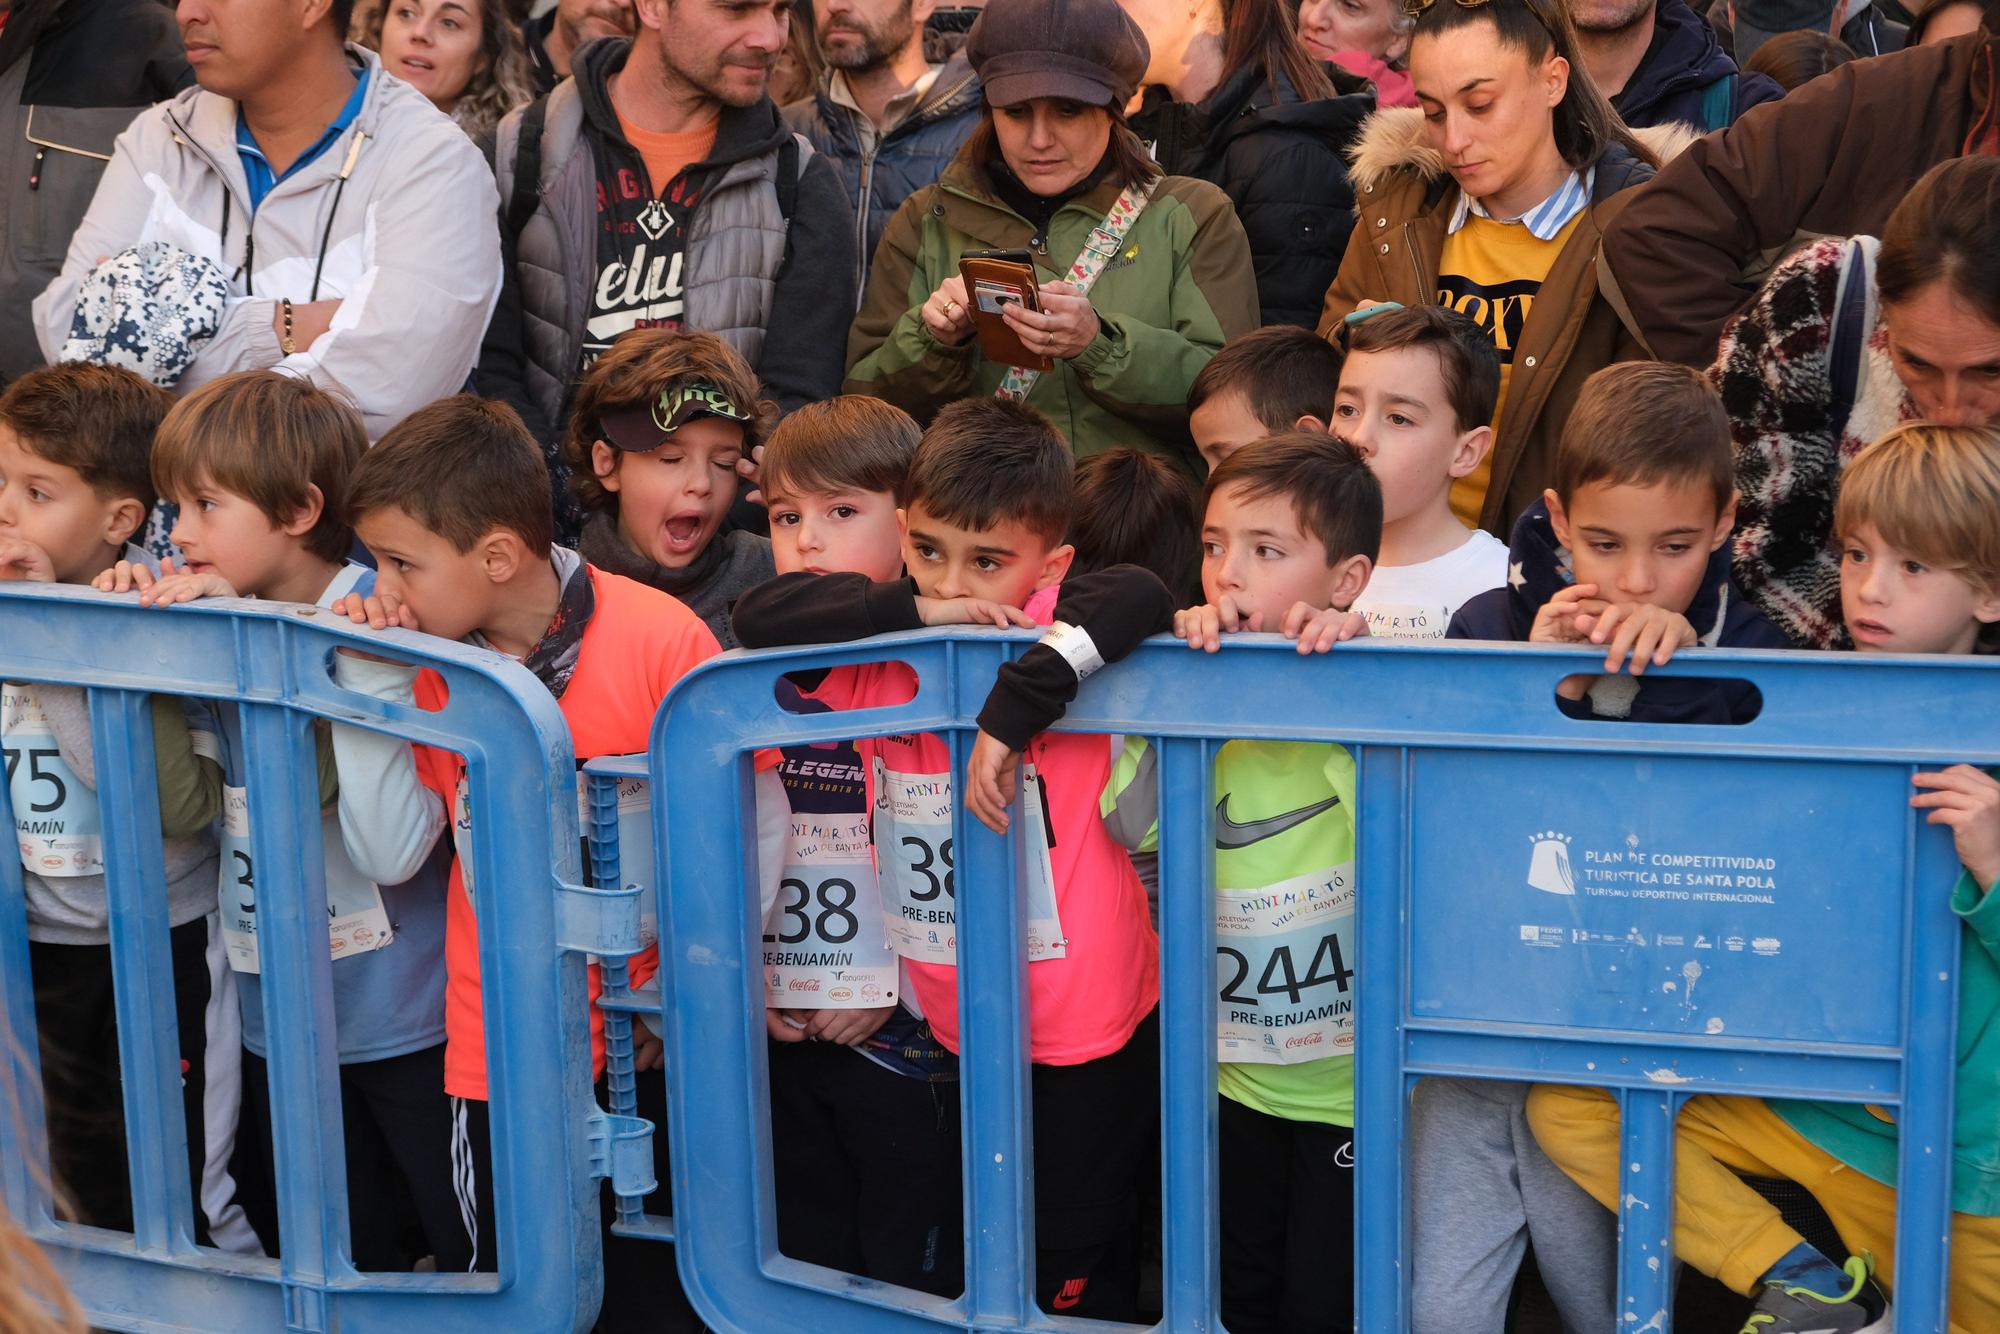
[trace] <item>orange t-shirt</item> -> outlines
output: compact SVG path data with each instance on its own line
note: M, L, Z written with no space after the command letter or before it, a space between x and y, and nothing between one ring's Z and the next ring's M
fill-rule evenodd
M577 760L644 752L658 707L671 686L690 669L721 650L702 620L670 594L587 565L596 596L596 609L583 635L574 671L559 706L569 727ZM446 1010L445 1088L450 1095L485 1101L488 1094L477 922L461 859L454 857L448 890L445 946ZM415 749L422 780L453 810L464 763L457 754L420 746ZM593 963L587 969L593 1078L601 1074L604 1060L603 1017L595 1002L601 988L599 968ZM651 947L630 959L630 982L637 987L658 971L657 949ZM428 671L418 679L419 707L436 708L444 696L441 681Z
M714 146L719 121L713 118L704 126L681 132L653 132L636 126L621 114L619 118L620 130L644 161L653 193L657 196L689 165L705 160Z

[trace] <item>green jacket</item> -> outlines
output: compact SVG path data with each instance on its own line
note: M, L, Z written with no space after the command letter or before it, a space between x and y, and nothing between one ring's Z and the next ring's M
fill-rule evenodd
M1951 1199L1954 1212L1983 1217L2000 1217L2000 889L1984 894L1969 873L1962 875L1949 905L1963 923L1964 939L1960 963L1953 1161ZM1899 1137L1890 1110L1860 1104L1771 1100L1771 1108L1813 1144L1874 1180L1893 1186L1897 1178Z
M1171 456L1196 477L1202 470L1188 433L1187 392L1194 377L1224 342L1258 326L1257 286L1247 239L1227 195L1214 185L1189 178L1165 177L1128 234L1124 249L1101 273L1090 294L1103 330L1080 354L1041 376L1026 401L1056 422L1080 458L1118 445ZM934 340L918 310L945 278L955 275L963 252L986 249L1030 249L1040 282L1064 280L1090 231L1101 222L1121 191L1108 181L1058 209L1045 245L1033 246L1033 225L997 199L982 167L961 151L932 186L905 199L883 234L848 345L848 391L882 397L926 423L945 403L995 392L1007 368L982 359L975 338L954 349Z

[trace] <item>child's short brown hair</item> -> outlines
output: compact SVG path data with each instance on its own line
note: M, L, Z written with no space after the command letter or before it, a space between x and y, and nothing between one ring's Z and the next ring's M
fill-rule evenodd
M954 402L942 409L925 432L897 494L898 506L907 509L921 501L934 517L973 530L989 529L1003 522L1018 521L1053 547L1063 541L1073 505L1074 461L1067 443L1049 419L1033 409L1006 399L983 397Z
M1865 525L1898 550L1930 566L1955 573L1985 594L2000 591L2000 432L1990 428L1956 427L1917 422L1899 426L1860 452L1842 471L1835 511L1835 532L1845 539Z
M368 450L355 470L347 493L350 521L357 524L376 510L398 509L464 554L495 528L513 532L532 553L545 558L554 536L547 467L540 448L514 409L503 403L462 394L434 402L410 415Z
M1594 483L1641 486L1693 482L1705 485L1713 492L1718 517L1736 494L1730 425L1719 396L1703 373L1683 366L1657 362L1624 362L1604 368L1586 379L1561 435L1554 464L1553 488L1566 506L1583 486Z
M1123 563L1138 564L1158 575L1183 606L1201 601L1200 495L1192 479L1162 457L1126 447L1101 452L1077 463L1074 510L1067 541L1076 548L1070 574L1089 573Z
M1290 431L1302 415L1327 420L1334 404L1343 360L1341 350L1311 331L1291 324L1263 327L1229 341L1209 359L1190 384L1186 406L1190 414L1221 393L1239 392L1257 420L1274 432Z
M922 434L914 419L901 409L871 396L841 395L828 400L805 404L784 418L768 437L759 476L764 495L826 494L850 491L895 493L907 472Z
M592 445L605 437L604 415L654 403L668 390L702 384L719 391L748 416L742 424L744 456L764 441L777 417L777 405L763 398L755 372L739 354L715 334L644 328L621 336L586 372L577 388L561 455L572 491L586 512L617 512L617 493L604 489L592 466Z
M1438 358L1442 382L1460 434L1493 422L1500 386L1500 363L1492 338L1469 316L1447 307L1426 305L1382 312L1347 327L1347 353L1375 353L1414 348L1431 349Z
M1372 564L1378 558L1383 520L1383 500L1379 481L1358 449L1344 440L1318 432L1295 431L1268 437L1240 448L1209 475L1204 503L1226 488L1242 488L1250 499L1282 496L1291 502L1302 527L1323 544L1329 569L1354 555L1365 555Z
M160 494L171 499L191 497L204 482L249 499L275 527L282 525L311 503L311 490L317 487L322 501L319 519L302 539L307 551L324 560L341 561L351 549L354 534L347 520L347 487L353 469L367 449L365 429L357 412L345 401L304 378L269 370L254 370L225 375L182 398L163 418L152 450L151 477Z
M68 363L34 369L13 382L0 397L0 420L31 454L76 471L102 498L134 498L150 509L158 499L150 475L149 460L155 434L174 401L171 393L126 370L86 363Z

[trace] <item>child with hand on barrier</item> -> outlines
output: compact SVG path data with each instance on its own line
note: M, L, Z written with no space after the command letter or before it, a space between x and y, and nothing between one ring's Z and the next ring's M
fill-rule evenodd
M1276 434L1293 431L1326 431L1342 371L1342 351L1310 330L1286 324L1260 328L1229 341L1203 367L1191 383L1188 396L1189 428L1203 461L1211 471L1238 448Z
M315 726L323 810L322 839L353 1259L361 1270L403 1270L428 1253L440 1272L465 1271L472 1261L472 1239L460 1214L451 1163L451 1113L443 1089L445 888L450 856L441 850L443 804L419 781L411 745L378 732L336 724ZM246 371L218 378L177 402L160 425L150 469L160 496L176 508L171 540L186 560L155 575L146 564L122 561L95 581L104 592L139 588L141 604L165 607L205 597L246 597L324 607L373 589L374 572L346 558L354 539L346 514L347 482L368 447L362 423L354 409L307 379L270 371ZM224 789L219 915L241 1006L244 1083L235 1159L239 1200L268 1255L280 1253L257 912L258 882L270 876L253 862L247 790L249 762L238 709L219 706ZM415 701L416 668L343 649L333 657L333 680L347 688L400 704ZM429 1249L404 1253L405 1199Z
M1036 1296L1043 1309L1066 1315L1130 1319L1136 1314L1138 1278L1137 1209L1148 1127L1156 1114L1158 955L1143 892L1128 857L1106 833L1096 802L1111 768L1112 748L1102 737L1043 733L1090 671L1119 658L1170 621L1170 598L1155 575L1128 565L1066 580L1074 462L1062 437L1040 413L1010 402L988 398L950 404L927 429L897 496L906 579L874 580L865 573L783 575L739 600L734 624L745 646L848 641L877 633L946 624L1047 625L1044 641L1002 669L982 713L962 796L971 812L1000 829L1014 781L1030 796L1032 829L1044 832L1028 856L1028 975L1036 1195ZM881 890L913 995L946 1048L959 1047L955 918L949 904L952 779L949 748L937 735L875 737L856 744L868 773ZM834 709L904 702L915 685L907 665L887 662L835 669L815 693Z
M0 739L23 872L28 941L52 1173L83 1222L121 1231L133 1226L109 933L104 839L89 701L84 688L52 684L5 683L0 689ZM128 371L84 363L31 370L0 395L0 579L86 586L124 557L145 559L130 543L156 502L148 464L155 432L174 399ZM221 989L221 942L210 923L216 905L217 847L212 827L223 805L211 720L199 705L158 695L150 702L173 994L148 999L171 1006L177 1026L197 1240L234 1247L255 1246L232 1208L226 1166L229 1115L208 1135L204 1113L212 1081L217 1103L233 1105L237 1046L233 1035L208 1046L209 1021L233 1023L233 1002ZM9 612L27 623L32 611Z
M1483 530L1468 529L1450 507L1453 483L1475 471L1492 446L1491 426L1500 383L1500 365L1491 337L1470 318L1446 306L1376 307L1341 325L1346 351L1330 428L1359 449L1382 483L1384 511L1380 562L1354 607L1367 618L1371 635L1413 639L1442 639L1456 610L1474 597L1506 583L1508 548Z
M1352 1330L1354 1323L1354 1158L1355 762L1346 748L1329 743L1231 740L1218 749L1214 763L1216 901L1221 1314L1233 1334ZM1351 609L1369 582L1382 534L1383 487L1354 446L1321 433L1271 436L1234 452L1209 475L1203 531L1203 604L1177 614L1175 632L1195 648L1216 652L1219 630L1279 626L1306 651L1323 652L1368 628ZM1152 848L1157 841L1157 796L1143 752L1129 745L1105 799L1108 822Z
M936 1038L910 994L887 931L869 841L870 811L861 755L853 742L782 746L778 766L758 775L757 800L767 986L773 1159L780 1250L789 1256L885 1282L954 1297L963 1289L963 1244L957 1059ZM902 410L868 396L842 396L795 410L771 435L760 470L774 560L779 574L857 574L879 583L897 580L904 569L896 497L920 438L918 425ZM780 684L781 702L795 712L826 712L828 706L809 695L824 673L803 673ZM851 961L835 968L812 962L838 952ZM821 1008L800 1008L792 998L825 1000Z
M1870 1275L1870 1256L1884 1285L1893 1281L1899 1135L1891 1111L1861 1104L1696 1096L1683 1107L1676 1125L1675 1256L1756 1302L1743 1334L1847 1334L1890 1329L1886 1295ZM1914 423L1901 426L1857 455L1843 473L1833 524L1840 544L1842 617L1859 652L1971 654L2000 613L2000 432ZM1951 1199L1950 1328L1956 1334L2000 1330L2000 896L2000 784L1992 771L1958 765L1915 777L1911 805L1951 832L1964 871L1943 900L1962 923ZM1597 1088L1537 1086L1527 1109L1534 1132L1551 1157L1608 1208L1618 1206L1621 1149L1616 1104ZM1830 1257L1811 1246L1740 1174L1790 1179L1809 1190L1830 1218L1850 1256Z
M1760 705L1755 689L1741 682L1644 677L1644 672L1692 646L1786 648L1784 637L1736 589L1730 578L1729 540L1737 504L1728 423L1716 393L1697 371L1659 363L1633 362L1608 367L1587 380L1557 447L1554 486L1515 525L1506 586L1473 597L1450 621L1448 638L1602 645L1605 675L1564 677L1555 704L1570 718L1723 724L1750 720ZM1615 1226L1536 1145L1526 1117L1528 1084L1432 1076L1419 1082L1413 1094L1409 1135L1414 1217L1413 1330L1425 1334L1501 1326L1522 1256L1532 1240L1537 1267L1569 1329L1608 1329L1614 1325Z
M1648 665L1666 665L1679 650L1694 647L1787 648L1790 642L1739 592L1731 576L1729 539L1734 526L1737 497L1728 422L1719 398L1704 376L1687 368L1652 362L1626 362L1600 370L1586 381L1557 446L1554 486L1515 523L1506 585L1473 598L1452 618L1446 637L1603 646L1605 674L1568 676L1557 687L1557 704L1567 716L1645 722L1742 723L1754 718L1761 701L1747 683L1683 679L1642 679Z
M578 551L592 566L672 594L695 611L725 649L736 646L729 624L729 608L744 590L772 577L771 543L759 534L728 526L741 472L747 471L776 415L748 364L717 335L649 328L625 335L592 365L579 384L563 449L571 486L585 514Z
M367 452L353 474L347 499L351 523L380 564L373 594L350 593L333 608L377 629L396 625L493 649L523 663L559 701L578 760L645 751L654 717L667 691L685 672L718 651L715 638L690 608L657 589L598 568L554 542L546 467L535 441L511 407L462 394L414 412ZM496 1269L485 1029L470 853L479 819L469 808L464 760L448 753L418 747L418 770L449 811L455 853L447 897L444 1087L453 1100L453 1161L473 1231L475 1269ZM611 1197L606 1183L605 1298L599 1330L693 1327L694 1318L675 1282L660 1280L662 1255L656 1243L608 1236ZM593 1072L602 1075L604 1050L598 967L587 968ZM640 1112L664 1126L664 1086L658 1077L639 1080ZM630 960L630 981L640 986L657 970L657 953L649 949ZM427 675L418 681L419 706L439 707L439 683ZM642 1069L658 1069L661 1050L635 1033ZM668 1181L663 1131L653 1138L659 1180Z

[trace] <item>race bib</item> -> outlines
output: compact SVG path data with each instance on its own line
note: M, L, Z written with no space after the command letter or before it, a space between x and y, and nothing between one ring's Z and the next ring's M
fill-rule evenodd
M643 949L655 946L658 938L657 900L652 893L653 839L649 780L642 777L625 777L617 782L617 813L619 876L624 886L638 886L642 890L641 903L640 941ZM588 777L580 771L578 775L579 827L584 833L587 859L590 824Z
M231 967L239 973L261 974L255 895L255 868L251 849L246 788L225 786L220 850L222 867L219 900L225 942ZM338 848L328 846L325 885L329 929L329 954L335 960L371 952L389 943L393 934L378 887L353 871ZM337 821L329 821L322 837L338 839Z
M878 756L873 761L875 840L884 912L890 940L899 955L915 962L956 965L955 891L951 827L952 781L949 774L909 775L889 770ZM1028 821L1026 949L1031 962L1067 955L1054 895L1044 781L1030 763L1021 767L1022 798L1019 818Z
M1218 967L1218 1058L1221 1062L1287 1064L1353 1053L1353 966L1356 921L1353 865L1348 863L1255 890L1217 889L1216 924Z
M764 924L762 940L768 1005L775 1007L826 1008L873 1008L893 1004L900 995L898 955L889 940L884 905L870 851L870 822L866 812L831 814L791 814L789 846L776 899Z
M10 684L0 687L0 752L4 761L22 866L46 878L67 878L103 874L104 868L101 816L95 792L83 784L65 761L32 685Z
M451 829L454 848L460 871L462 884L469 906L475 906L471 832L471 808L468 779L462 766L457 779L452 809Z

